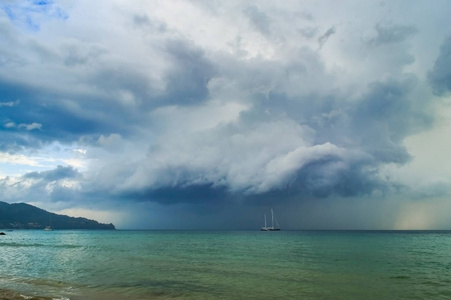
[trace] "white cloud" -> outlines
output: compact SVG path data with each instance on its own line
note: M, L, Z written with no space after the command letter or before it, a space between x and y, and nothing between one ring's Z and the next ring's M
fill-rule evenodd
M42 124L41 124L34 122L35 123L27 124L20 124L16 127L20 128L24 128L29 131L32 130L39 129L39 131L42 127Z
M26 124L24 123L16 125L14 122L9 122L4 125L5 128L15 128L24 129L28 131L34 130L36 129L40 130L42 128L42 124L34 122L30 124Z
M26 156L24 155L18 155L0 152L0 163L5 164L24 165L33 166L37 166L40 164L39 163L35 158Z
M11 102L0 102L0 107L12 107L14 106L14 102L10 101Z

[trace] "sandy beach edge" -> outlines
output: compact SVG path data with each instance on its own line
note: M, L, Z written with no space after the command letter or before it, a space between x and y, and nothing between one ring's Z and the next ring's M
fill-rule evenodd
M39 296L34 296L26 295L20 292L11 290L1 289L0 290L0 300L51 300L55 298Z

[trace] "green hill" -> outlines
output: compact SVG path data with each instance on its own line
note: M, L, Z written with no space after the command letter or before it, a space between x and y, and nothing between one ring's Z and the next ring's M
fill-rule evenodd
M115 226L112 224L105 224L97 222L97 221L84 218L76 218L52 213L31 205L23 203L8 204L0 201L0 228L7 229L42 229L50 225L54 229L103 229L114 230Z

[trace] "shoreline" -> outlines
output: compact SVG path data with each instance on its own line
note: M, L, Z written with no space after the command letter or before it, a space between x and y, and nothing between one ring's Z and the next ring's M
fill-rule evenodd
M30 300L51 300L55 299L55 298L40 296L32 296L23 294L18 291L11 290L5 289L0 289L0 299L5 300L25 300L23 299Z

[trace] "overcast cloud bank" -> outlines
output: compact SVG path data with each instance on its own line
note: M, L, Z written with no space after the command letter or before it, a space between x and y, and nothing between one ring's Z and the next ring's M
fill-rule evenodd
M192 228L227 228L233 219L235 228L257 228L263 211L274 206L287 226L293 228L448 228L451 224L439 213L448 206L450 173L420 167L422 161L445 159L429 155L440 137L433 139L427 150L421 147L422 141L438 132L449 134L447 100L451 86L450 65L451 33L445 28L447 1L438 2L432 7L425 1L415 1L415 5L399 2L346 2L324 1L315 4L301 1L233 1L225 3L190 1L101 1L95 2L31 1L8 1L0 5L0 28L3 38L0 42L0 164L0 197L7 202L25 201L51 210L92 212L102 218L115 217L122 227L175 228L183 223ZM426 179L420 187L412 174L419 170ZM129 215L135 215L146 221L136 222Z

